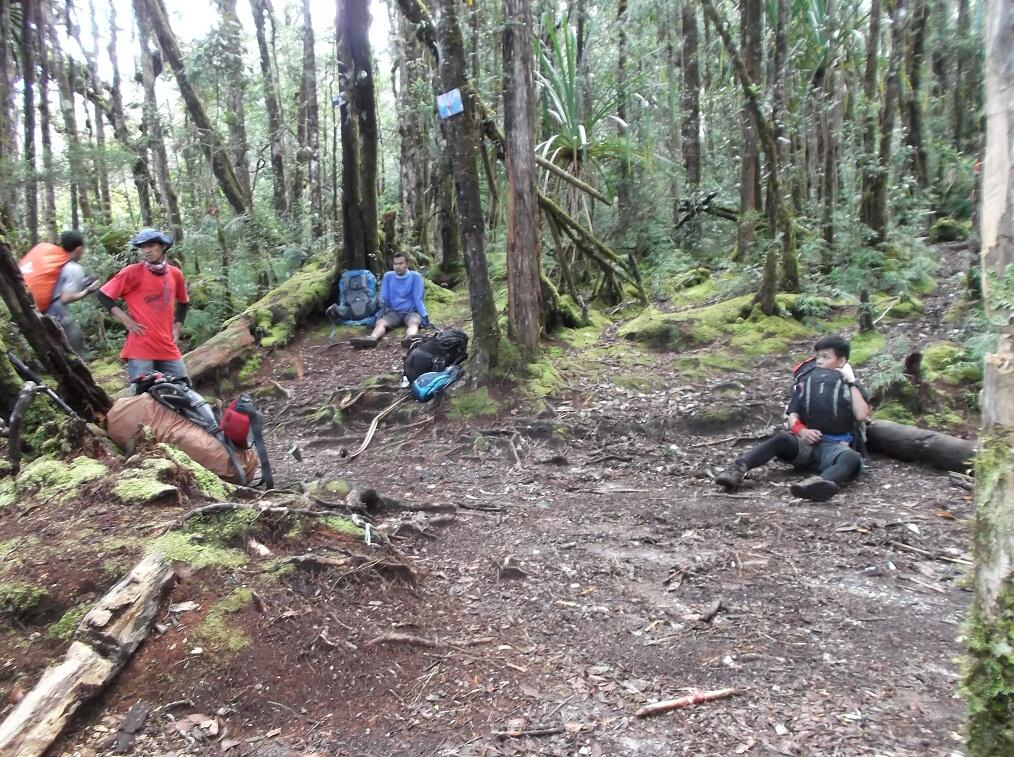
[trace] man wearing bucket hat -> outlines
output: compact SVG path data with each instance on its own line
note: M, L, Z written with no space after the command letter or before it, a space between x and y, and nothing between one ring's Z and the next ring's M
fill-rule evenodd
M158 372L177 377L186 377L187 373L178 344L189 301L182 270L169 264L165 256L174 243L172 237L156 229L148 228L142 230L129 242L141 251L142 261L124 267L99 290L97 296L100 302L128 330L120 357L127 362L128 380L133 381L142 375ZM127 313L116 304L121 298L126 305Z

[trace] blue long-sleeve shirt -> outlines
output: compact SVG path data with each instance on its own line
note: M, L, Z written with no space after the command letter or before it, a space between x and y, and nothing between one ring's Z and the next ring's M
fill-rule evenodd
M389 271L384 274L381 285L380 299L387 310L399 313L415 312L424 318L429 317L423 301L424 293L424 282L422 277L417 271L407 271L404 275L400 276L393 271Z

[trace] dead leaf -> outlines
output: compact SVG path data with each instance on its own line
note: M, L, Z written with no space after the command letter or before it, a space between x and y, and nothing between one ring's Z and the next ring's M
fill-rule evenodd
M224 753L240 745L241 742L233 739L224 739L220 744L221 751Z

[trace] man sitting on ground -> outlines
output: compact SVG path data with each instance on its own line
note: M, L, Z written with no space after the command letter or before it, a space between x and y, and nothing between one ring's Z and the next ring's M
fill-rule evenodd
M824 502L838 492L841 484L857 475L862 469L862 456L852 448L855 423L866 420L870 410L865 392L857 382L848 360L850 353L850 342L838 336L824 336L814 344L815 357L795 369L796 379L786 412L790 432L781 432L735 460L715 481L727 489L734 489L740 486L747 471L765 464L776 457L800 469L815 469L819 474L793 484L789 489L794 496Z
M406 335L402 343L405 347L418 332L421 325L428 325L428 315L423 301L424 295L424 284L422 276L418 272L409 270L406 255L397 252L393 258L393 270L384 274L380 290L380 306L382 315L377 321L370 335L366 336L354 337L350 340L353 346L363 348L374 348L389 329L404 325L406 329Z

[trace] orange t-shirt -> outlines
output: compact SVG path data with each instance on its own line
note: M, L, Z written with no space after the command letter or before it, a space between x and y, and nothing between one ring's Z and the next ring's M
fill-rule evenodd
M164 276L156 275L147 270L144 263L136 263L123 268L101 288L101 292L112 299L121 299L126 303L129 316L146 329L144 335L137 335L129 332L120 355L121 359L164 360L179 360L182 356L172 334L176 303L185 303L189 301L183 274L179 268L169 265Z

